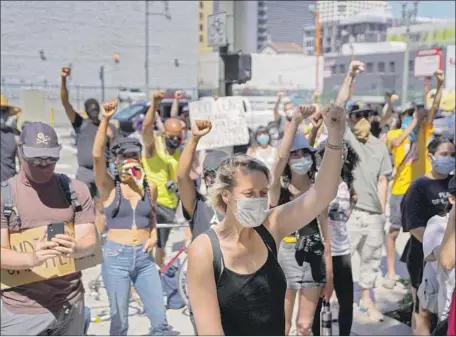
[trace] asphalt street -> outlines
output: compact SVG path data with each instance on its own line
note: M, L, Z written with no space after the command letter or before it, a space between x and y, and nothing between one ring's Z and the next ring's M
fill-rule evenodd
M354 314L353 335L412 335L409 327L387 317L383 323L373 323L354 306ZM69 137L69 129L57 129L62 145L61 158L55 169L59 172L74 177L77 168L76 151L71 145L71 141ZM398 308L398 303L406 293L406 289L400 285L391 290L384 289L381 285L381 277L379 274L378 285L374 291L379 309L383 312L391 311ZM193 329L186 310L168 310L167 314L169 323L178 335L193 335ZM138 305L132 302L130 307L129 330L128 335L147 335L149 331L149 321L141 312ZM93 320L98 316L102 316L109 312L108 300L103 288L99 300L92 298L87 290L86 295L86 305L91 309ZM408 238L408 234L401 233L398 238L396 249L397 273L404 278L408 278L405 265L398 260ZM109 335L109 321L99 322L92 322L89 330L89 335ZM172 246L183 239L184 229L173 229L167 249L167 256L172 256ZM83 271L83 279L86 289L89 281L94 279L100 274L100 266ZM354 281L358 282L359 272L359 256L355 254L352 260ZM386 252L382 262L382 273L386 273ZM355 284L355 299L359 299L359 286ZM337 335L337 326L335 322L333 335ZM333 307L333 318L338 317ZM386 228L390 225L387 223Z

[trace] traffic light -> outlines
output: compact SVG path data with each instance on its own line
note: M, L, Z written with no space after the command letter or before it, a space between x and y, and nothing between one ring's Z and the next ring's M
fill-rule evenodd
M240 84L245 83L251 79L251 54L237 54L226 54L222 56L224 61L225 75L225 81L229 83L236 83Z

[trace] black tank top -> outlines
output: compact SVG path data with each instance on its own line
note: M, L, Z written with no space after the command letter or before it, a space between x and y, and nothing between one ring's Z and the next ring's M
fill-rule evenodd
M265 227L262 225L255 228L268 249L268 256L264 265L254 273L245 275L239 274L224 267L224 262L218 238L214 230L210 228L206 233L211 241L214 260L214 273L217 289L217 294L220 310L222 326L226 336L283 336L285 332L285 320L284 303L286 287L286 281L285 276L277 260L277 248L273 237Z

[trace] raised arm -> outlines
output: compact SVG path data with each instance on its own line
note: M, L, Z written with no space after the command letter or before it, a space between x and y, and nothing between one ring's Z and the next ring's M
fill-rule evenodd
M385 104L382 110L382 115L380 123L381 128L385 127L388 122L392 116L392 104L398 99L398 95L393 95L389 93L385 93Z
M346 103L349 99L352 93L352 88L354 81L355 77L360 73L364 71L364 63L355 60L350 63L349 70L344 80L336 98L335 105L344 108Z
M177 118L179 115L179 100L184 97L183 91L175 91L174 95L174 99L171 108L170 117L173 118Z
M201 138L210 132L212 126L210 121L196 121L192 128L192 135L189 141L181 155L177 173L177 182L183 207L190 216L193 216L193 214L196 198L196 190L193 181L190 176L190 174L195 156L198 143Z
M162 100L164 96L164 91L158 91L153 94L152 101L150 106L147 112L143 122L142 133L146 157L152 157L155 153L155 146L154 125L156 115L156 111L157 111Z
M109 174L107 168L105 156L106 141L110 118L114 115L118 107L118 101L102 104L102 118L95 137L92 155L93 153L94 169L95 179L96 185L100 193L101 201L104 202L108 198L110 193L115 186L113 179Z
M425 118L426 117L426 113L424 109L417 109L414 114L413 117L412 121L407 127L398 137L391 140L390 144L390 148L393 147L398 147L413 131L416 127L419 127Z
M277 206L279 201L280 195L280 189L281 177L286 166L288 162L289 157L294 138L298 130L299 125L303 120L311 115L315 112L315 107L312 105L301 105L294 113L292 119L279 147L278 156L275 167L273 173L273 180L269 192L269 202L271 206Z
M277 98L276 102L274 106L274 121L278 121L280 118L279 111L279 107L282 99L284 95L284 93L283 92L279 92L277 96Z
M271 232L277 240L280 240L289 233L294 232L308 223L323 211L336 196L338 188L342 163L342 140L345 130L345 110L339 106L324 107L322 111L324 122L328 130L328 137L326 141L326 150L315 183L307 192L296 199L279 207L274 208L269 215L269 224Z
M78 115L69 101L69 93L67 87L67 82L66 84L67 79L71 74L71 69L68 67L63 67L61 71L61 88L60 93L61 97L61 101L66 113L68 118L72 124L75 122Z
M430 113L428 115L428 123L432 123L435 118L435 117L440 106L441 98L442 98L443 90L444 74L442 70L437 70L434 74L435 77L437 81L437 86L436 91Z

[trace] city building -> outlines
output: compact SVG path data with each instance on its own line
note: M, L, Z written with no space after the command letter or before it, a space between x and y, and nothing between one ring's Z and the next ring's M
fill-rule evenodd
M442 21L444 22L439 22L415 24L410 26L409 42L412 45L424 47L449 45L454 43L456 36L456 32L455 21ZM387 28L387 41L405 41L406 33L407 28L404 25L400 26Z
M270 41L260 49L259 52L261 54L275 55L278 54L303 54L303 48L299 45L295 43L283 42L276 42Z
M336 22L345 19L349 18L361 12L380 11L384 11L392 16L391 8L388 4L388 1L322 1L318 0L317 3L317 10L320 15L320 22Z
M405 48L405 43L401 42L384 42L377 44L353 44L351 48L347 48L348 46L344 44L340 55L325 55L324 86L324 90L322 96L323 101L327 101L335 98L346 74L351 60L355 59L359 59L363 61L365 65L365 70L362 76L357 77L354 86L354 96L375 96L381 98L385 92L397 92L401 97L402 86L404 54ZM424 102L424 98L425 78L414 76L414 63L418 48L412 46L409 50L409 61L407 66L408 72L408 101ZM443 47L444 64L451 64L445 59L450 57L446 50L449 47ZM435 88L435 79L432 78L430 84L431 88Z
M198 1L198 52L199 54L203 53L212 52L213 48L208 46L208 40L207 42L208 32L208 28L207 24L208 22L208 18L213 12L213 0L206 0L204 1Z
M321 53L325 55L333 53L339 53L342 45L348 43L371 42L378 42L385 41L387 34L387 28L391 25L392 15L390 11L382 9L375 8L369 11L359 12L347 17L343 17L339 16L337 21L320 21L321 26L320 31ZM303 45L305 55L315 55L315 41L316 35L315 28L315 24L304 27ZM373 1L374 4L378 2L384 1ZM362 1L354 1L357 2L364 2ZM320 12L320 19L322 14Z

